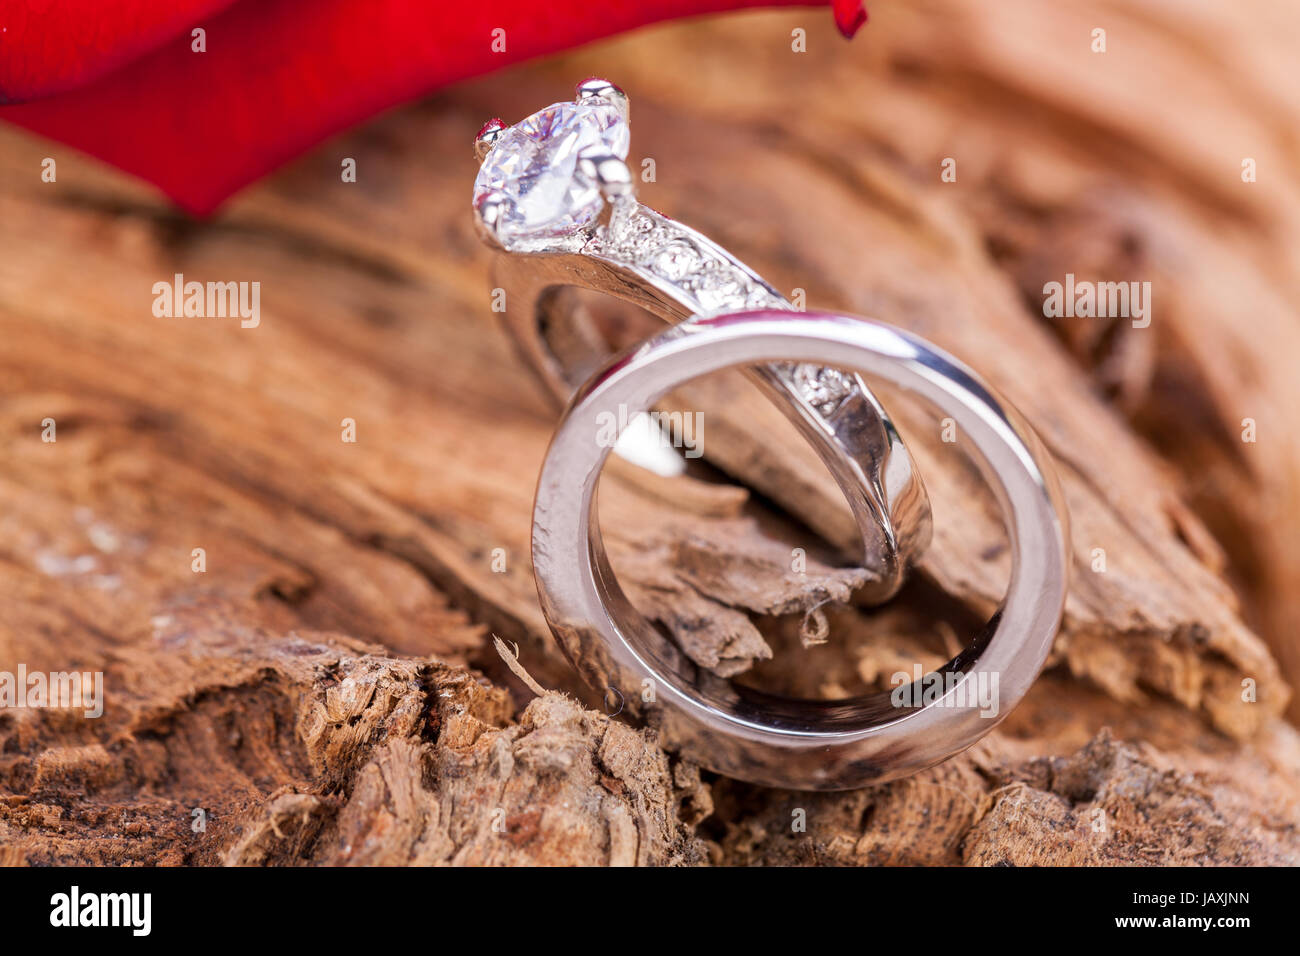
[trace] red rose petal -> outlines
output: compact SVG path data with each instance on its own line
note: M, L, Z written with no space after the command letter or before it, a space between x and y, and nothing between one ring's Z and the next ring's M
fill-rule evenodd
M208 213L229 195L324 139L380 111L453 82L650 23L690 15L772 4L773 0L604 0L596 17L588 0L549 0L543 14L534 0L498 0L494 3L418 4L403 0L247 0L170 0L169 5L137 0L52 0L0 15L0 91L14 97L59 90L55 95L0 107L0 118L66 143L150 181L191 212ZM859 2L835 3L836 20L848 36L866 18ZM191 50L191 29L205 29L206 53ZM505 50L493 49L494 30L505 30ZM815 0L794 0L793 5L818 5Z

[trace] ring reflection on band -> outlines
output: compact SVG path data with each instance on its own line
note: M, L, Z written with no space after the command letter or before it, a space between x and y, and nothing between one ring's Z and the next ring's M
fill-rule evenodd
M591 687L620 687L630 710L661 731L665 744L724 775L772 786L821 790L853 788L914 773L960 752L992 729L1022 699L1047 659L1062 614L1069 570L1067 513L1048 456L1024 421L969 369L919 338L880 323L835 313L807 312L794 322L786 311L762 310L691 319L612 361L576 394L553 438L540 474L534 510L532 557L543 612L565 654ZM610 449L600 430L619 407L644 411L674 386L712 372L776 359L818 363L860 372L906 390L953 419L996 496L1009 530L1012 566L1008 594L982 634L940 670L942 692L899 704L896 692L836 701L794 700L731 684L696 667L629 604L607 561L595 512L597 482ZM654 687L653 703L643 703L645 682Z

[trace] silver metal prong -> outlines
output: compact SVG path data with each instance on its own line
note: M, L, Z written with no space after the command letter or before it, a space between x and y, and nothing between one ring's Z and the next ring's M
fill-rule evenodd
M499 191L492 191L481 197L475 204L475 224L480 237L493 249L500 251L505 250L505 244L500 234L501 219L504 206L508 200L505 194Z
M509 127L499 118L493 118L483 125L476 136L475 141L475 156L481 162L487 154Z
M575 91L575 102L581 104L596 100L606 102L615 107L621 115L625 123L629 120L630 106L628 95L619 87L606 79L591 77L577 84Z
M634 197L636 189L631 171L623 159L606 151L606 147L594 145L578 154L578 169L583 176L596 185L607 201L613 202Z

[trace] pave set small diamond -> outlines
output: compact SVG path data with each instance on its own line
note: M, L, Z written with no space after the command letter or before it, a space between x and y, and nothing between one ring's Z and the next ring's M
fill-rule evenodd
M794 309L789 302L751 271L692 230L641 205L629 196L612 201L608 225L597 225L597 213L602 202L597 184L585 179L579 160L582 150L604 151L625 159L629 142L627 124L606 101L554 104L513 126L485 157L475 184L475 206L482 218L486 202L494 202L498 212L493 237L510 252L563 252L597 256L649 274L668 284L696 313L713 314L760 308ZM820 415L829 416L857 390L856 377L828 367L780 362L773 367Z
M750 309L793 309L789 302L754 273L703 240L692 230L637 203L626 210L616 210L608 226L595 229L581 251L615 260L623 265L645 270L671 283L684 296L693 299L700 314L714 314ZM774 365L799 394L823 416L831 415L856 389L854 377L832 368L808 364L780 363Z
M678 223L642 206L635 205L624 215L614 214L609 226L596 229L583 248L583 253L600 255L649 272L671 283L696 301L700 312L709 313L761 308L789 308L788 303L767 284L724 254L700 241L697 234Z

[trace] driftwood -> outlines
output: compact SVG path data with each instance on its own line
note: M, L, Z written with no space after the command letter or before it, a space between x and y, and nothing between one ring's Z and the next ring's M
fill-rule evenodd
M56 710L0 711L0 857L26 863L1300 863L1300 739L1283 714L1299 677L1300 487L1296 230L1300 221L1289 132L1300 118L1287 29L1228 10L1080 12L1018 1L998 9L948 0L934 5L874 4L872 25L851 45L811 11L774 11L662 27L460 87L369 123L251 190L211 223L190 223L142 187L45 141L0 130L0 431L0 669L104 671L104 718ZM765 790L703 773L579 688L542 622L527 557L532 487L556 413L491 319L487 258L469 225L470 137L485 116L522 117L591 73L612 76L633 95L633 151L656 160L644 200L716 237L783 289L805 288L809 304L866 313L925 335L980 370L1026 414L1058 460L1072 515L1077 572L1051 668L1007 723L967 753L915 778L853 793L810 795ZM685 388L674 400L705 409L705 455L723 478L651 479L620 468L605 480L601 508L613 560L633 599L713 671L793 694L832 697L885 687L892 672L943 662L996 606L1008 571L1004 532L987 491L929 413L887 393L935 502L935 541L901 598L880 609L856 606L851 527L837 489L773 409L731 376ZM179 272L194 280L261 281L261 321L153 317L151 286ZM1043 285L1069 273L1082 280L1151 281L1151 322L1043 317ZM358 182L339 182L340 157L357 158ZM794 26L808 30L808 54L789 51ZM38 177L45 155L58 158L57 183ZM1108 52L1090 51L1093 28L1107 29ZM1259 182L1242 182L1242 158L1256 160ZM806 574L791 569L792 548L810 555ZM944 158L956 159L956 182L940 180Z

